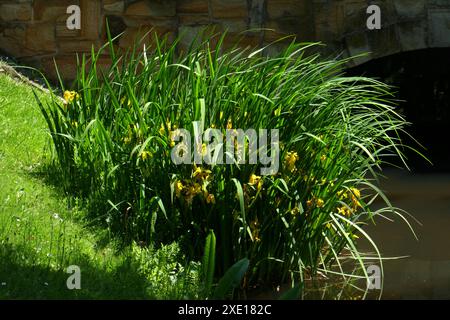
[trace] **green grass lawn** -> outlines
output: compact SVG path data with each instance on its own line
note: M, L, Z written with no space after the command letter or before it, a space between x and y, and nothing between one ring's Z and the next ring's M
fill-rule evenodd
M62 194L55 178L50 177L45 169L49 162L49 141L45 124L36 104L31 88L0 73L0 299L48 299L99 298L112 299L127 298L179 298L180 292L176 290L176 284L168 288L167 281L174 281L169 276L171 263L163 262L156 285L152 285L150 271L159 267L147 264L142 268L142 258L148 257L149 251L137 247L118 250L112 241L103 241L107 237L108 231L87 228L83 219L83 211L74 206L70 210L67 198ZM71 275L65 272L70 265L78 265L81 270L81 290L69 290L66 285L67 278ZM159 252L160 256L165 254L169 255L168 259L176 260L178 252L172 247L168 247L170 252ZM157 290L163 286L166 290Z

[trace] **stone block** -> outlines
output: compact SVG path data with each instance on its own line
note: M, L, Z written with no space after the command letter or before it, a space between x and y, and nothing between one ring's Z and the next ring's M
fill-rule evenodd
M397 14L400 18L416 18L421 15L425 15L425 7L426 1L424 0L396 0L392 2L394 3Z
M263 27L265 15L265 0L252 0L251 5L249 13L249 29L259 28Z
M125 4L124 0L103 0L103 7L104 11L108 14L120 14L124 12L125 8Z
M200 33L207 34L208 34L208 32L209 28L213 28L211 25L208 29L204 26L180 26L179 30L180 40L180 45L182 49L185 49L189 47L192 43L201 41L202 40L199 36Z
M267 12L269 19L274 19L293 16L301 16L307 14L312 15L311 8L310 4L306 1L290 0L267 0Z
M97 43L87 40L75 41L67 40L66 39L58 42L59 52L59 54L78 53L90 53L93 46L95 50L99 50L100 46L98 42Z
M54 21L58 18L62 16L69 17L67 13L67 8L71 5L79 5L79 1L75 0L76 1L70 0L35 0L33 5L34 15L34 20L43 21Z
M181 25L189 26L196 25L206 25L210 23L211 21L208 15L206 14L179 14L178 17L180 26Z
M270 30L265 31L264 41L269 42L275 41L283 37L290 35L295 35L298 41L302 41L311 40L314 38L314 25L310 23L309 18L308 20L301 17L286 17L266 22L265 27Z
M172 17L176 15L176 1L172 0L156 1L158 0L148 0L146 1L139 1L131 4L126 8L125 15L132 16L160 17Z
M18 3L16 4L0 4L0 20L7 21L26 21L31 20L32 16L32 7L30 3Z
M176 2L176 10L178 14L208 14L209 12L208 0L179 0L177 1Z
M309 14L302 18L308 20L307 25L314 25L315 40L323 42L333 41L340 37L343 31L344 18L343 7L341 4L335 4L331 5L319 4L314 6L314 15Z
M16 58L20 58L27 55L34 53L28 50L29 49L24 48L22 42L12 37L10 37L0 34L0 38L1 50L7 54L15 57Z
M248 17L248 6L246 0L211 0L211 9L213 18L244 18Z
M156 17L134 16L123 16L123 21L127 27L137 27L137 28L145 26L152 26L164 28L176 30L177 26L177 19L174 17Z
M52 23L36 23L28 25L26 30L25 45L26 48L39 54L51 52L55 52L56 50L55 25Z
M237 47L244 49L248 48L253 49L257 48L261 45L262 41L262 34L254 32L241 32L239 33L228 33L226 38L224 40L222 47L225 50Z
M237 33L242 32L248 30L247 26L247 22L246 19L227 19L220 21L220 23L219 24L222 31L226 31L229 33Z
M167 36L169 42L173 40L175 35L172 29L165 28L152 26L144 26L140 27L128 27L120 38L119 41L119 47L125 49L132 48L136 43L140 43L139 48L143 48L144 44L148 48L152 47L154 44L156 36L160 39Z
M68 54L66 55L60 55L55 58L56 65L60 74L63 79L69 80L73 80L76 76L77 64L76 54ZM49 79L53 80L57 80L57 75L54 60L53 62L53 57L49 58L43 58L41 61L41 68L46 71L46 75ZM101 70L106 71L111 63L111 59L107 56L102 56L98 58L97 67L99 74Z
M371 50L368 37L364 31L359 33L353 34L348 35L345 39L345 44L347 51L348 56L353 58L350 63L352 65L356 65L361 64L370 60L371 56L370 52ZM364 56L358 56L362 54Z
M26 34L26 27L23 25L14 25L10 27L6 27L3 31L3 35L7 37L13 38L17 40L23 40Z
M95 40L99 39L101 27L103 20L101 16L101 1L84 0L80 0L81 4L82 12L82 21L81 36L85 39L91 40Z
M379 57L386 56L392 54L399 53L402 49L399 40L397 36L397 30L394 24L390 26L386 26L379 30L372 30L367 32L369 39L371 50L374 56Z
M405 22L397 24L397 33L398 37L401 47L402 51L407 51L423 49L427 47L427 37L428 35L426 30L427 26L425 22L421 21L413 21L409 22Z
M353 2L345 3L343 7L343 33L346 34L357 32L362 32L367 30L367 18L368 16L366 12L368 6L366 2L362 1Z
M429 28L428 26L429 33L429 45L432 47L450 47L450 9L430 9L428 13Z

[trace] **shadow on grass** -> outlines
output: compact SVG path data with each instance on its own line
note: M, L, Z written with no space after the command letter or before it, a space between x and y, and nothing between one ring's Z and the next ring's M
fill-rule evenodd
M73 222L78 224L91 233L96 235L95 240L96 249L104 249L112 242L111 233L108 232L107 225L102 219L98 217L95 213L105 208L99 208L94 205L96 204L89 204L87 197L79 194L70 194L65 191L67 189L63 181L64 180L58 164L44 159L42 164L32 170L23 170L23 174L30 179L37 181L52 189L56 197L67 202L67 210L70 211L74 210L76 211L80 210L84 213L80 215L71 215L70 218ZM115 236L114 239L118 249L126 247L130 242L124 242L122 238Z
M23 174L32 179L34 179L44 184L54 190L57 195L63 197L68 196L64 190L63 178L62 174L58 168L58 164L44 157L41 162L44 162L31 170L24 170Z
M66 283L68 278L71 274L66 273L67 266L58 270L48 266L44 263L30 264L30 260L36 259L36 254L22 246L7 245L0 247L0 288L0 299L153 299L146 291L146 280L136 272L126 260L111 270L95 266L90 258L83 256L76 256L70 264L79 266L81 271L81 290L68 290Z

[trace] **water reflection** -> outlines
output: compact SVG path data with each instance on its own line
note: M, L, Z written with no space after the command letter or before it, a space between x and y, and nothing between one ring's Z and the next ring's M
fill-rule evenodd
M407 211L421 222L421 226L415 223L413 225L419 240L415 239L406 225L397 218L393 223L380 218L375 219L376 226L371 226L366 229L378 245L384 256L399 256L408 255L408 258L384 262L384 284L383 299L450 299L450 174L421 174L398 170L388 170L384 172L387 178L380 181L381 186L391 200L393 205Z
M427 173L429 174L410 173L405 170L388 170L383 171L386 178L380 180L379 185L391 201L393 206L403 209L420 221L420 225L411 218L409 219L418 238L416 240L406 223L394 215L388 216L395 221L389 221L380 217L375 218L376 225L369 225L365 229L376 243L383 257L394 257L409 256L405 258L384 260L384 277L381 299L450 299L450 174ZM379 299L381 290L367 290L366 280L346 282L342 282L342 278L329 275L327 280L306 281L305 289L301 299ZM287 285L256 293L254 292L248 297L254 299L277 299L291 287ZM366 242L361 241L360 248L366 252L373 252L373 248ZM373 205L373 209L384 207L384 203L379 202ZM377 260L366 264L376 264Z

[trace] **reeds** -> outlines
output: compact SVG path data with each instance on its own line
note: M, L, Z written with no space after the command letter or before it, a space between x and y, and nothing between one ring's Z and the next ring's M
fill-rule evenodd
M203 252L203 245L209 230L213 230L217 238L216 251L216 275L220 276L235 262L243 258L250 259L250 266L245 283L302 281L303 277L333 270L345 276L340 257L344 252L361 267L362 273L368 278L364 265L365 255L358 250L357 237L367 238L373 245L376 258L382 260L376 245L364 231L363 225L381 212L372 212L369 205L375 197L383 197L388 207L383 211L402 216L371 180L379 175L380 167L390 156L403 157L400 135L407 123L392 107L390 88L379 81L360 77L346 77L341 74L346 61L322 60L319 55L306 55L306 50L316 44L289 43L278 55L266 56L263 49L223 49L224 36L194 42L188 50L181 50L179 38L172 43L157 38L154 47L138 51L138 46L123 55L115 51L112 40L99 51L80 59L72 94L67 92L64 103L54 95L50 103L39 103L51 133L67 192L86 198L95 217L125 239L155 244L179 241L188 257L199 260ZM272 175L260 176L261 164L205 165L175 165L170 156L174 144L170 134L180 128L191 131L193 121L201 121L205 128L232 129L278 129L280 134L280 171ZM106 70L99 68L98 58L108 49L113 64ZM61 82L61 90L67 90Z

